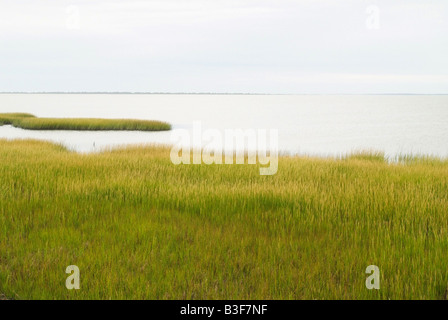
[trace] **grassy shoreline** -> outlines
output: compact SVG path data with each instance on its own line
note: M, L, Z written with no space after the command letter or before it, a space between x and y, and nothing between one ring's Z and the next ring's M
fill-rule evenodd
M85 118L38 118L31 114L23 113L4 113L0 115L0 126L3 125L9 124L19 128L31 130L76 130L89 131L112 130L146 131L160 131L171 130L171 125L165 122L149 120L125 119L107 119Z
M356 155L342 159L325 159L301 157L280 157L277 175L260 177L257 165L172 165L167 147L133 147L88 155L69 152L62 146L34 140L0 141L0 293L15 299L444 299L448 281L448 196L448 161L417 158L392 164L378 156ZM381 269L381 290L365 289L365 268L373 263ZM81 290L65 289L65 267L74 264L80 267L81 273Z

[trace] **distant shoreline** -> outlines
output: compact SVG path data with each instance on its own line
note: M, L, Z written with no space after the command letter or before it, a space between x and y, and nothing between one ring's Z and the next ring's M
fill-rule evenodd
M256 96L260 95L285 96L350 96L435 96L448 95L448 93L436 93L432 94L424 93L317 93L313 94L305 93L212 93L214 92L206 93L200 93L176 92L172 93L168 92L0 92L0 94L65 94L104 95L110 95L114 94L121 95L252 95Z

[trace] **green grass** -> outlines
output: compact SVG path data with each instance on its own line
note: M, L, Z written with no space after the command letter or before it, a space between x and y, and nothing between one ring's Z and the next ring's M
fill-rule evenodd
M277 175L261 177L256 165L172 165L167 147L137 147L86 155L70 152L59 145L27 140L10 142L0 139L0 294L16 299L364 299L445 299L448 281L448 161L435 159L413 160L406 158L399 163L379 161L379 154L351 156L341 159L325 159L301 157L280 157ZM370 291L365 288L365 268L371 264L379 266L381 273L381 289ZM65 289L65 267L73 264L79 266L81 273L81 290Z
M31 130L87 130L91 131L106 130L121 130L144 131L157 131L170 130L172 125L160 121L125 119L105 119L83 118L38 118L30 114L22 113L4 113L0 115L0 125L4 125L9 124L21 128Z

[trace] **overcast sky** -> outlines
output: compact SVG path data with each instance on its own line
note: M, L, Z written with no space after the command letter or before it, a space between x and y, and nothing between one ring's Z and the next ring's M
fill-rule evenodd
M240 0L193 0L127 1L0 0L0 91L95 91L300 93L448 93L448 0L443 0Z

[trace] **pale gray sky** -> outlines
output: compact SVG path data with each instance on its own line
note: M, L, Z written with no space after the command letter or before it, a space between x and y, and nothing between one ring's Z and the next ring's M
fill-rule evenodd
M182 0L139 1L51 0L0 0L0 91L126 91L167 92L318 93L448 93L448 1L443 0Z

